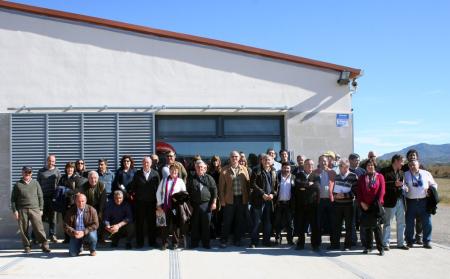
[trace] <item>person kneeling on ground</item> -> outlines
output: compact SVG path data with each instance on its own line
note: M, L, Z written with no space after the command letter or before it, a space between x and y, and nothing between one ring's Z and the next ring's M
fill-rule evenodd
M117 189L114 193L114 200L109 202L105 210L103 222L104 222L105 230L110 236L111 241L111 247L118 247L118 243L121 238L126 237L126 248L131 250L131 240L133 235L131 222L132 220L132 214L131 209L128 203L124 201L123 192Z
M97 212L94 207L86 204L86 195L79 193L75 195L75 206L69 209L65 217L64 228L65 232L70 236L69 247L69 252L70 256L75 256L80 255L83 242L87 242L89 245L90 255L95 257L96 253L97 235L97 231L99 224Z

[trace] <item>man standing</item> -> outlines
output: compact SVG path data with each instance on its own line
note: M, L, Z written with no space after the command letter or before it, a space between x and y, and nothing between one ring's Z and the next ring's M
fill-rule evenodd
M176 158L176 154L172 151L170 151L166 156L166 165L161 169L162 177L160 178L167 178L170 174L169 166L174 164L178 167L179 171L178 174L181 179L186 183L188 174L184 166L179 162L175 160Z
M431 216L429 212L427 212L427 197L429 188L433 187L437 190L438 186L431 174L428 171L420 169L418 161L413 161L409 162L409 170L405 174L405 183L407 187L406 201L407 205L406 216L406 227L405 234L408 247L413 247L414 235L414 219L417 215L421 221L423 229L423 247L429 249L433 248L430 244L431 240L432 225L431 220Z
M112 199L112 184L114 180L115 176L114 173L111 172L108 167L108 161L105 159L99 159L98 162L98 170L97 170L99 178L98 177L99 181L103 183L105 187L106 197L107 200Z
M320 197L320 178L317 174L313 173L314 162L310 159L307 159L304 164L304 171L296 175L295 180L295 184L292 191L294 200L295 215L296 223L298 227L299 235L297 245L297 250L303 250L305 243L305 235L307 228L306 224L310 224L311 228L311 245L313 250L316 251L320 250L320 236L318 220L318 209Z
M349 250L352 245L352 231L353 209L353 202L357 189L358 177L353 173L349 171L350 164L348 160L341 160L338 164L340 170L338 175L336 175L334 184L331 185L330 192L330 198L333 204L334 218L334 225L331 237L331 242L330 249L340 249L340 238L342 226L342 222L345 221L345 235L344 250Z
M70 256L76 256L80 255L83 242L88 242L91 257L92 256L96 256L97 232L99 225L97 212L94 207L86 204L86 196L80 192L75 195L75 206L70 208L65 217L64 230L70 236L69 247L69 252Z
M148 242L149 246L156 247L156 192L160 182L160 178L157 172L151 168L152 162L151 157L144 157L142 163L142 169L136 172L131 183L130 190L131 195L135 197L135 216L136 242L137 248L142 248L144 245L144 236L145 234L148 238ZM147 232L144 234L144 225L146 224L147 228Z
M319 157L319 161L318 168L313 172L320 177L320 191L319 216L319 226L320 234L322 235L326 234L331 236L334 225L334 215L332 206L330 198L330 189L334 183L336 172L329 168L329 160L326 154ZM332 155L334 156L334 152Z
M277 174L277 179L279 187L278 194L276 199L275 212L275 230L276 234L275 238L278 245L282 243L281 232L285 227L287 234L287 241L289 245L293 245L293 223L291 201L291 196L292 188L295 183L295 176L291 172L291 165L288 163L282 163L282 168L281 172Z
M98 235L98 239L100 243L104 243L103 225L102 221L104 209L106 204L106 196L105 185L99 181L99 174L95 171L90 171L88 175L88 181L84 183L82 187L82 191L85 195L87 199L87 204L95 208L98 215L99 222L100 228Z
M213 177L208 174L206 174L207 166L202 160L195 161L195 175L190 178L187 188L193 208L193 214L191 218L191 248L196 248L200 239L202 240L203 248L210 249L210 230L211 212L216 209L217 191L217 187Z
M397 154L391 158L391 166L382 169L381 172L385 179L385 185L384 206L385 210L383 230L383 245L385 251L389 251L391 226L390 225L395 215L396 220L397 242L397 247L406 250L410 249L405 244L404 236L405 230L405 203L403 194L404 174L402 170L401 171L403 158L401 155Z
M231 228L234 222L235 233L234 231L234 245L241 246L241 239L246 223L245 225L247 207L249 196L249 175L246 167L239 164L240 154L236 151L232 151L230 154L230 164L226 166L221 170L219 180L219 197L224 215L224 220L222 232L221 248L226 248L229 235Z
M272 157L272 163L274 168L277 172L281 170L281 163L277 162L276 159L277 155L274 149L272 148L268 148L266 154ZM259 159L262 160L262 158ZM263 155L262 153L261 155ZM261 161L260 162L261 164Z
M47 158L47 162L45 166L38 171L37 180L42 189L44 201L44 208L42 217L43 221L49 223L49 239L53 242L57 242L57 239L55 235L56 213L52 207L52 202L55 192L57 186L61 177L60 171L56 167L56 157L53 155L49 155Z
M118 247L118 243L121 238L126 237L126 249L132 249L131 241L133 234L133 228L131 224L133 219L132 214L131 208L128 203L124 199L123 192L117 189L114 193L114 197L112 201L109 202L105 210L103 220L105 231L110 234L111 244L112 248Z
M280 164L287 163L293 168L295 165L295 163L294 162L290 160L289 156L289 152L287 150L283 149L279 151L280 159ZM281 167L282 169L282 166Z
M251 244L251 248L255 248L258 244L259 240L259 228L261 222L263 226L263 246L271 246L270 239L272 232L273 201L277 194L278 188L278 183L275 170L272 166L272 157L265 153L262 157L261 167L256 171L252 173L250 186L251 192L250 198L252 223Z
M15 218L18 222L21 237L25 253L31 253L31 243L27 236L28 232L29 222L31 223L36 239L41 245L42 251L46 253L50 252L41 218L44 206L43 194L40 186L37 181L32 179L32 168L25 165L22 169L22 179L16 182L13 188L11 196L11 208Z
M360 162L360 157L358 154L354 153L353 153L349 155L348 159L350 163L350 167L349 170L354 173L359 177L365 174L365 170L359 166Z

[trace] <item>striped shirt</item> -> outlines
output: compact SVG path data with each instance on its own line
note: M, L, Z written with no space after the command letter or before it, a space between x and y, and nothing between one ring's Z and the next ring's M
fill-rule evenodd
M75 225L75 230L78 231L83 231L85 230L84 221L84 209L79 209L78 207L77 211L77 215Z

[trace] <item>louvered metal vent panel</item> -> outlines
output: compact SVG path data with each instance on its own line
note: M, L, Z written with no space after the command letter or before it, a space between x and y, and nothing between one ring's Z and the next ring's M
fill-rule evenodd
M108 160L108 164L111 171L115 171L116 159L116 154L117 146L116 142L117 136L117 127L116 114L104 113L92 113L84 114L83 132L84 130L84 158L88 170L97 170L98 159L102 158Z
M142 167L142 158L145 156L150 156L153 152L153 114L143 113L122 113L118 115L119 119L119 159L124 155L131 155L135 161L135 167Z
M11 127L13 127L11 134L11 173L12 183L14 183L21 178L21 170L24 165L33 167L33 177L36 178L37 171L44 166L46 155L46 116L43 114L22 114L14 115L11 116Z
M70 161L74 162L82 157L81 151L82 147L81 128L81 121L82 117L81 114L48 114L48 153L56 156L57 166L61 172L64 172L65 164Z

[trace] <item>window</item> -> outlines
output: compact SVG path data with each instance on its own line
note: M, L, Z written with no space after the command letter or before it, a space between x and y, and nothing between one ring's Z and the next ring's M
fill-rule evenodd
M174 147L179 157L191 157L198 154L206 158L216 155L223 157L228 157L230 151L236 150L245 152L247 155L251 153L257 154L265 152L268 148L281 149L283 140L283 116L268 117L264 116L221 116L191 117L187 118L184 116L156 116L157 130L156 136L157 141L168 143Z

